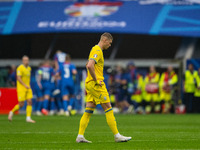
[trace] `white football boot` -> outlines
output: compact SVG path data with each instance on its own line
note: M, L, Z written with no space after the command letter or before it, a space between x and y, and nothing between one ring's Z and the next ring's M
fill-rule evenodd
M134 106L132 105L131 104L128 108L127 113L133 113L134 111Z
M118 135L120 136L115 137L115 142L126 142L132 139L132 137L126 137L122 135Z
M8 116L8 120L11 122L12 121L13 113L14 112L10 111Z
M35 123L37 122L31 119L26 119L26 122L29 123Z
M38 116L42 116L42 113L40 111L36 111L36 115Z
M66 117L70 116L70 115L69 111L65 111L65 116L68 116Z
M50 116L53 116L55 113L54 109L53 111L52 109L49 113Z
M72 106L70 104L67 109L69 110L67 111L71 111L72 110Z
M77 143L92 143L92 142L87 140L83 137L77 137L76 140Z
M61 116L59 115L64 115L65 113L63 109L61 109L57 114L57 115Z

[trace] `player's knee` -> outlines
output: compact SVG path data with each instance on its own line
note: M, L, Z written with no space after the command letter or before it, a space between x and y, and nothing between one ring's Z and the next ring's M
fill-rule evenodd
M49 95L45 95L44 98L45 99L49 99L51 97Z
M101 105L104 110L104 111L110 108L112 108L111 103L102 103Z
M21 108L24 106L24 102L19 102L20 109Z
M64 100L68 101L69 100L69 96L68 95L64 95L63 97L63 101Z
M27 100L27 105L32 105L32 100L30 99L31 100Z

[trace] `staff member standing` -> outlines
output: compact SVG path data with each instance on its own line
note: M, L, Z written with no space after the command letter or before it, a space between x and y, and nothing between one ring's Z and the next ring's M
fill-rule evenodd
M146 113L151 113L151 112L153 108L153 111L157 113L158 112L160 111L159 96L159 85L158 87L159 82L160 74L157 72L155 67L154 66L150 66L149 71L150 71L149 74L147 74L144 81L145 83L145 91L146 89L145 98L146 104L145 109Z
M195 96L194 101L193 105L194 103L194 112L196 113L200 113L200 67L198 70L198 73L196 77L196 87L194 95Z
M198 74L198 72L194 70L194 68L192 64L189 64L188 66L188 70L186 70L185 74L184 89L185 94L184 95L184 102L186 106L186 109L187 113L191 113L193 112L193 108L192 104L194 100L195 85L196 83L196 77Z
M172 99L174 88L175 84L176 85L178 81L178 77L177 75L174 71L172 66L169 66L166 72L162 73L159 84L160 88L160 98L162 106L162 112L165 113L169 113L171 108L172 103Z

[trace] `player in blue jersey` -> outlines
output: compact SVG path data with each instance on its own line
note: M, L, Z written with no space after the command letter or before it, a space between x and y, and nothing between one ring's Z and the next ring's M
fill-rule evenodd
M54 86L52 94L52 98L53 98L56 104L58 112L57 114L60 115L64 115L63 103L62 102L61 87L61 82L62 82L61 78L59 74L56 74L54 77Z
M55 83L55 76L56 72L54 70L53 73L53 77L51 79L51 89L50 100L49 115L54 115L55 113L55 95L59 93L55 93L58 92L54 90L56 90Z
M58 70L61 65L65 62L65 59L67 54L63 52L60 50L58 50L54 56L55 65L55 69Z
M124 70L121 77L121 83L120 90L121 96L121 100L124 100L125 106L127 106L128 110L127 111L128 113L132 113L133 111L134 106L133 108L133 102L131 100L131 95L129 94L132 94L130 88L129 84L131 84L132 83L131 76L128 72Z
M115 81L118 88L117 89L117 97L118 103L120 107L122 112L124 111L126 112L130 112L128 113L132 112L133 108L134 107L127 102L128 98L128 83L131 82L131 78L130 74L127 73L122 67L123 66L118 65L116 69L117 70L117 74L115 76Z
M59 69L59 74L60 72L62 82L61 85L61 92L63 100L63 105L66 117L67 116L71 115L70 114L69 112L72 108L72 104L74 97L75 88L74 83L73 76L77 74L77 71L75 66L71 63L71 59L69 55L66 55L65 62L61 65ZM70 95L72 96L71 101L70 99Z
M42 87L40 80L41 80L40 76L42 73L41 68L40 68L43 64L44 63L40 63L39 66L40 67L36 70L35 75L36 83L35 81L35 86L34 86L37 98L36 114L37 115L39 116L42 115L41 112L43 100Z
M54 71L50 64L50 60L49 62L48 60L44 62L42 66L41 66L39 70L40 74L38 80L39 85L40 83L40 88L42 91L43 99L44 97L43 106L42 112L44 115L48 115L48 105L50 97L52 90L53 86L52 88L52 82L51 82L53 75Z

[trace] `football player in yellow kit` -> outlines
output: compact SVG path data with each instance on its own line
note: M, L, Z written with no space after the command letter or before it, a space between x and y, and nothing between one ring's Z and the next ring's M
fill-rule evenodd
M88 71L88 75L85 82L85 85L87 93L86 108L84 113L80 121L79 132L77 137L76 140L77 143L91 143L91 141L89 141L84 138L84 134L85 130L88 125L91 116L97 104L101 104L101 105L105 112L107 123L114 135L115 141L118 142L125 142L131 140L131 137L126 137L121 135L118 131L116 122L110 101L109 95L104 82L103 71L104 63L103 50L104 50L108 49L111 45L113 38L111 34L109 33L106 33L102 34L99 42L98 45L95 45L90 52L88 62L86 66L86 67Z
M14 112L18 110L22 107L24 106L25 99L26 101L27 99L26 114L26 121L30 123L35 123L35 121L31 119L32 105L32 96L33 98L32 90L30 85L31 75L31 67L29 65L29 57L27 56L23 56L22 59L22 64L18 66L16 73L17 75L17 95L19 103L20 104L16 104L13 109L9 112L8 119L10 121L12 121L12 119Z

